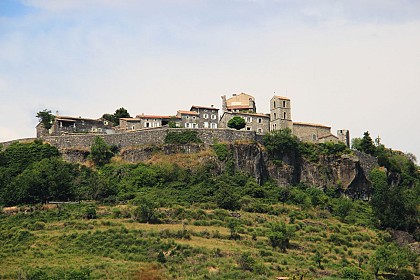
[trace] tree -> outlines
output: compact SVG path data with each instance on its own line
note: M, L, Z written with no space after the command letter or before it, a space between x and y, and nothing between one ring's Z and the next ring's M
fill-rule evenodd
M279 130L273 131L263 136L263 142L267 150L274 159L281 159L285 154L292 153L297 153L299 149L299 141L296 136L292 134L291 130L288 128Z
M157 203L156 203L150 199L146 198L141 198L137 203L139 206L135 209L134 213L135 219L142 223L159 223L158 215L157 211L158 207Z
M238 116L236 116L229 120L227 125L229 128L233 128L237 130L239 130L245 127L246 126L246 122L245 121L242 117Z
M361 151L368 154L373 155L375 155L376 148L370 135L368 131L367 130L364 134L363 138L361 139L360 146Z
M276 247L280 248L281 251L286 252L287 248L288 248L290 243L290 239L294 236L295 231L294 227L290 226L288 226L283 222L279 222L281 223L272 223L271 226L271 231L268 235L268 238L270 243L272 247L276 248Z
M370 265L372 266L375 278L378 279L379 271L390 272L397 272L411 265L417 260L416 255L412 253L409 249L405 248L400 248L393 244L386 244L388 245L379 246L370 260Z
M119 124L119 119L122 118L129 118L131 117L127 110L125 108L121 107L122 108L117 109L114 114L104 114L102 117L102 118L111 122L114 126L118 126Z
M38 112L36 116L43 125L46 130L50 129L55 118L54 115L52 115L50 110L45 109L45 110Z
M98 166L102 166L108 163L112 157L114 155L112 151L112 147L105 142L101 137L97 136L96 138L95 136L94 142L91 147L90 157L94 163Z

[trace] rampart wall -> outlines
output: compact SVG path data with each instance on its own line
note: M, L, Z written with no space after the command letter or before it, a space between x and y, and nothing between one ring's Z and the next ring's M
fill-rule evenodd
M43 141L52 145L60 149L72 149L89 150L95 137L99 136L103 138L105 142L111 145L115 145L121 148L135 146L139 146L149 144L163 144L166 136L169 131L175 132L190 131L192 129L169 128L156 128L154 129L150 129L123 133L95 135L88 134L53 136L42 137ZM229 129L193 129L198 132L198 137L207 145L212 144L216 141L221 142L227 142L231 143L237 141L261 141L261 137L252 131L240 131Z

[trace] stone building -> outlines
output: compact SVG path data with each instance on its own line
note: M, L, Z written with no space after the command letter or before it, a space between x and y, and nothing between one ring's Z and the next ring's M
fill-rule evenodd
M306 123L300 122L293 122L293 127L292 132L302 141L307 142L311 142L315 143L331 141L338 142L338 138L331 133L331 127L319 124Z
M104 119L91 119L78 117L64 116L60 116L56 115L52 124L52 126L48 131L40 122L36 127L37 137L48 136L58 136L66 134L81 133L93 133L108 134L112 134L114 131L111 123Z
M180 124L179 127L188 128L199 128L199 118L200 114L198 112L194 111L188 111L178 110L177 113L176 117L180 120Z
M210 128L214 129L218 128L219 120L218 112L219 110L212 105L209 107L199 106L193 105L190 110L190 112L194 112L198 113L198 120L197 125L198 123L198 128Z
M222 110L225 112L251 112L256 113L256 107L255 98L252 96L248 94L244 93L239 93L241 94L233 94L231 98L227 99L226 100L226 95L222 96Z
M131 131L142 129L155 128L159 127L168 126L169 122L172 120L176 123L177 118L175 117L168 116L152 115L147 115L141 114L143 115L137 115L136 118L120 118L120 130L133 130Z
M273 96L270 101L270 127L271 131L286 128L288 128L292 130L293 126L291 114L291 102L289 98L280 96Z
M219 125L220 128L228 128L227 123L228 125L229 120L236 116L242 117L246 121L246 126L242 130L250 131L254 131L259 134L263 134L269 132L270 128L270 118L268 115L255 113L237 112L228 112L223 112Z

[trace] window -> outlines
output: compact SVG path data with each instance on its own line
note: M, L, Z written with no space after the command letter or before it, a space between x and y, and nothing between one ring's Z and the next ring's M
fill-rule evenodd
M109 124L108 121L105 120L104 123L104 125L108 125Z
M185 116L186 119L189 119L189 116Z
M251 131L251 127L246 127L246 129L247 131Z
M196 118L197 117L193 116L192 119L195 120Z
M287 115L287 113L285 111L283 114L284 119L286 119Z
M248 117L250 116L246 117L246 121L248 122L252 122L252 117Z
M276 102L274 100L273 104L273 108L276 108Z
M197 128L198 127L196 123L192 123L192 128Z
M208 114L204 114L203 117L204 119L208 119Z
M260 118L258 118L258 123L262 123L262 119Z
M211 123L211 128L217 129L215 128L217 128L217 124L215 123Z
M313 136L313 141L316 141L317 139L317 138L316 134L311 135Z
M276 113L274 113L274 116L273 118L275 121L276 117Z
M260 128L259 127L257 131L259 132L257 133L262 133L262 129Z
M134 130L135 130L135 126L133 125L131 129Z
M286 107L286 101L283 101L283 107Z
M217 120L217 116L214 114L212 114L211 117L211 119L215 120L216 118Z
M204 122L204 128L208 128L209 127L209 123L208 122Z
M185 128L189 128L189 126L190 128L189 123L185 123Z
M148 122L147 121L144 125L144 127L148 128L149 126L150 128L150 123Z

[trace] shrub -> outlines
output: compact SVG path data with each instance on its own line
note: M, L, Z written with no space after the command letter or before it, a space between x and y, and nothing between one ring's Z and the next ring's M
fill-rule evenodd
M202 141L198 136L198 132L193 130L187 130L189 131L175 132L168 132L165 138L164 142L167 144L178 144L197 143L202 143Z

